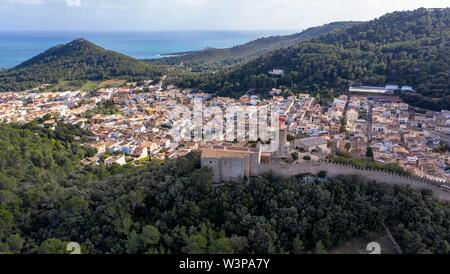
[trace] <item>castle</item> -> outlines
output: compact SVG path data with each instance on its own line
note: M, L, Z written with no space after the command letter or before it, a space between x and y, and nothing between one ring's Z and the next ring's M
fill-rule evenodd
M213 172L213 180L215 183L235 181L240 178L248 178L255 175L256 172L259 168L261 161L261 153L259 149L251 149L243 147L221 147L215 146L214 148L202 150L202 155L201 162L202 166L206 166L211 168Z
M260 143L256 148L254 148L231 146L215 146L208 148L202 150L201 163L204 166L211 168L213 172L213 180L215 183L236 181L240 178L247 178L260 175L262 171L262 163L268 163L274 159L287 159L290 154L290 145L287 139L287 129L284 127L280 127L278 134L278 145L274 151L270 152L264 152Z
M357 168L325 161L315 162L307 162L291 164L279 160L289 158L290 147L287 141L287 131L280 128L278 149L272 152L263 152L260 145L255 148L240 147L234 146L215 146L208 148L202 150L201 163L202 167L210 167L213 173L213 182L217 183L226 182L230 182L261 175L271 172L279 176L288 177L300 174L317 174L324 171L328 177L335 177L341 175L358 175L378 183L384 183L395 185L408 186L418 190L426 189L431 190L437 199L446 202L450 202L450 191L443 182L431 180L425 177L408 176L377 170Z

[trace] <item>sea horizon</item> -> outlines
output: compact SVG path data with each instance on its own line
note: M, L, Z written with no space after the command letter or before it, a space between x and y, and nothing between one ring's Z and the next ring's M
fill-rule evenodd
M62 31L52 30L48 31L36 30L27 31L25 30L19 30L15 31L0 31L0 68L7 69L12 68L48 49L54 46L72 41L78 38L84 38L106 49L118 52L132 57L138 59L154 59L169 56L175 53L194 51L202 50L206 48L227 48L243 44L259 38L271 36L291 34L297 32L292 30L261 30L257 31L253 30L244 31L226 30L216 30L180 31L171 30L165 31Z

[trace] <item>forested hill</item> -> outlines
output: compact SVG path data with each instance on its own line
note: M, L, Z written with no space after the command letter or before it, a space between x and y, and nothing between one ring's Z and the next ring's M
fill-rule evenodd
M160 66L149 64L115 52L106 50L84 39L77 39L67 44L56 46L40 54L12 69L4 71L0 71L0 91L18 91L33 88L42 84L53 84L65 80L104 80L116 78L139 79L149 79L161 76L165 70Z
M277 49L285 48L310 39L316 38L320 36L337 30L341 30L357 24L360 22L335 22L321 26L310 28L302 32L290 35L280 36L274 36L257 39L248 43L230 48L222 49L215 49L211 48L194 52L179 53L179 56L169 57L151 61L151 62L162 63L170 65L177 65L182 64L195 71L202 71L227 67L235 66L254 59Z
M421 94L404 98L409 102L418 106L435 109L449 108L450 102L450 9L420 9L413 11L390 13L376 20L356 25L341 31L331 33L316 39L268 54L233 70L214 74L213 76L205 75L184 79L178 84L198 87L207 91L223 94L243 93L251 89L265 90L282 85L302 91L319 91L330 94L347 90L349 85L356 82L372 85L383 85L390 83L413 86ZM266 73L273 68L282 69L286 72L284 77L271 77Z
M73 137L88 134L75 127L59 124L55 131L49 131L34 123L27 125L0 125L0 253L66 253L67 242L75 241L81 244L82 254L140 254L144 253L181 254L248 254L323 253L350 240L361 237L369 242L369 233L383 231L383 223L388 226L405 253L429 253L450 254L449 235L450 206L435 201L430 191L419 192L411 189L374 183L358 177L339 177L326 182L318 180L306 182L301 176L285 179L270 175L213 187L211 170L200 167L200 156L196 153L162 163L155 161L140 167L82 167L78 161L96 153L86 149Z

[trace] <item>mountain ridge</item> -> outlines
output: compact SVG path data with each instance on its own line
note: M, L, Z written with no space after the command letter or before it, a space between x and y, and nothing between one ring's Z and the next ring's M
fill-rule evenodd
M173 53L176 55L155 60L146 60L150 62L172 65L178 65L183 64L184 67L188 67L194 71L203 71L213 69L226 68L238 65L257 58L258 57L270 52L270 51L288 47L304 41L318 37L325 34L362 23L355 21L341 21L329 23L321 26L312 27L300 32L288 35L278 35L267 37L259 38L243 44L228 48L220 49L212 48L208 48L198 51Z
M79 80L105 80L117 78L127 78L131 80L136 80L152 78L159 78L165 72L165 68L159 65L153 65L113 51L107 50L83 38L78 38L68 43L55 46L39 54L11 69L0 71L0 91L16 91L30 89L43 84L54 84L61 81Z
M263 93L273 88L283 86L296 91L319 93L328 98L347 91L351 84L360 82L370 85L384 85L388 83L396 83L400 85L410 85L417 89L417 93L403 96L404 100L415 106L438 110L449 109L450 101L450 8L445 9L420 9L413 11L389 13L377 19L367 22L283 49L277 50L231 70L223 70L215 74L187 75L174 81L182 87L197 88L220 95L239 95L251 90L258 90ZM275 68L285 70L284 77L270 77L267 72Z

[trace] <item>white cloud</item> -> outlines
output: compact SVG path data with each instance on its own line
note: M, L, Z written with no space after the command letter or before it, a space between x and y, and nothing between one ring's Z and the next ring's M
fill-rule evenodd
M82 0L81 6L75 9L70 9L66 2L75 0L0 0L2 11L0 11L0 24L2 17L7 17L16 14L21 17L20 28L27 28L27 21L31 28L39 27L38 20L42 24L41 29L55 28L48 18L53 18L59 22L56 28L67 29L125 29L148 30L243 29L292 29L299 30L312 26L340 20L369 20L380 16L386 13L398 10L410 10L422 7L450 7L450 0L303 0Z
M15 4L20 5L24 5L22 4L29 5L39 5L43 3L43 0L6 0L6 4L15 5Z
M80 1L82 0L66 0L67 5L70 7L80 7L82 2Z
M450 0L324 0L135 0L125 2L129 3L128 9L143 9L147 8L166 11L169 15L176 11L176 16L188 16L192 14L200 14L205 20L209 20L208 25L212 26L221 24L221 28L268 29L297 29L339 20L369 20L380 16L386 13L398 10L412 10L421 7L450 7Z

